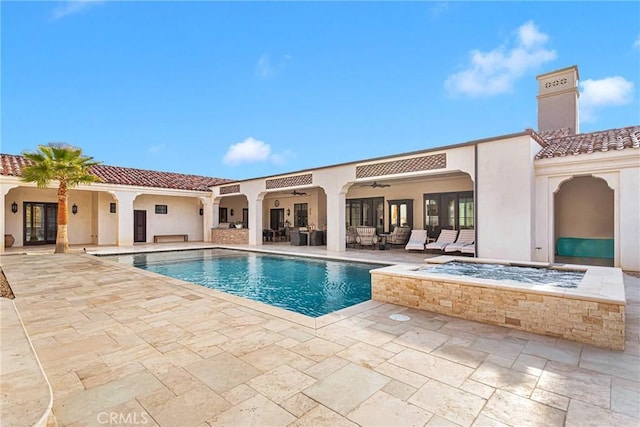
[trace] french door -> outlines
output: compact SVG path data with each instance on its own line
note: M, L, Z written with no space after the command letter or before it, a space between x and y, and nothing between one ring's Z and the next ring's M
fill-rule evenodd
M57 203L46 203L24 202L23 207L24 216L23 221L24 226L23 233L23 237L24 245L52 244L56 242L57 230Z
M284 209L280 208L281 209L271 209L270 212L270 228L273 230L279 230L279 229L284 227Z

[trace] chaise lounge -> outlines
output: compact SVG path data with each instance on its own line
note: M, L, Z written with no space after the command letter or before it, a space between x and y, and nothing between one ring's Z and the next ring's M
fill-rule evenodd
M455 252L459 252L465 246L473 244L475 240L475 230L471 229L464 229L460 231L457 239L455 242L448 245L443 249L445 253Z
M425 249L430 250L444 250L448 245L453 244L456 240L458 234L458 230L453 230L443 229L435 242L430 243L425 246Z
M408 242L405 247L405 250L415 250L424 251L427 238L427 230L411 230L411 234Z

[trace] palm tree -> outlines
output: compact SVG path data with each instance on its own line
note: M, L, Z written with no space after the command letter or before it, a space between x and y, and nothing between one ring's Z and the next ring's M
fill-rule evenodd
M64 144L50 143L46 145L39 145L37 152L24 152L23 156L33 163L22 169L22 181L29 182L35 182L39 188L47 188L50 182L55 180L59 183L57 192L58 200L56 246L54 253L69 253L67 225L68 221L68 189L83 183L100 182L100 178L90 173L89 168L102 162L93 161L92 157L83 156L80 148Z

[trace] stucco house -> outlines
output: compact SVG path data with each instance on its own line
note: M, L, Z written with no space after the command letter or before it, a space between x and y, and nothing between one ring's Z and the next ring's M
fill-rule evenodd
M345 233L348 225L370 225L382 233L400 225L426 230L434 238L442 228L475 229L477 257L523 261L557 262L564 261L590 263L596 261L640 272L640 125L580 134L578 111L578 68L574 66L538 76L538 128L443 147L238 181L104 166L96 167L95 173L105 181L72 189L70 204L77 206L77 214L70 217L70 243L130 246L139 241L152 242L154 236L187 234L189 240L223 243L263 244L263 230L282 226L311 227L326 231L326 249L332 251L346 251ZM55 200L55 190L41 190L19 181L22 156L3 154L0 180L4 233L14 234L17 247L30 244L35 209L43 209L46 226L48 204ZM576 240L593 249L579 254L570 247ZM236 220L245 226L237 232L219 226Z

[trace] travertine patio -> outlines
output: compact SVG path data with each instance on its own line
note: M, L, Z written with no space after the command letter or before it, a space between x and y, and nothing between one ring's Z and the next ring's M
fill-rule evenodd
M627 342L623 353L386 304L367 302L341 316L335 316L310 327L295 316L267 314L254 304L240 304L211 290L120 265L88 255L78 254L66 256L44 255L1 255L2 267L16 295L15 304L53 390L53 412L59 425L116 425L205 426L230 425L317 426L364 425L495 426L506 425L635 426L640 424L640 279L625 274L627 305ZM2 425L20 425L19 411L30 405L13 405L11 419L4 418ZM20 330L17 326L2 329L3 358L5 347ZM5 375L12 375L3 362L2 399L12 402ZM380 258L380 251L346 253L349 257ZM411 320L401 323L388 318L393 312L409 315Z

